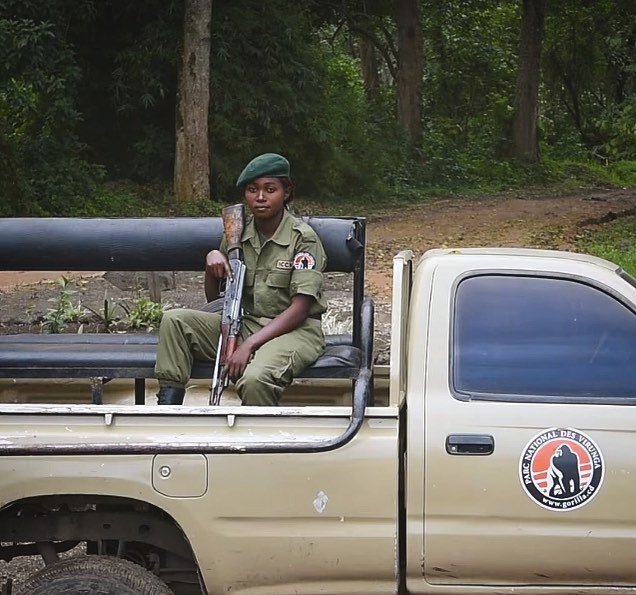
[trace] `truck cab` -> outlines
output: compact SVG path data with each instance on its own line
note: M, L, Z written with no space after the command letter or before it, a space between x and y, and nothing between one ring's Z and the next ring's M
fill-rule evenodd
M412 285L403 359L408 374L405 389L407 408L407 580L409 592L420 593L474 589L536 587L547 593L563 589L636 585L633 494L636 387L636 282L612 263L589 256L548 251L513 249L430 250L418 263Z

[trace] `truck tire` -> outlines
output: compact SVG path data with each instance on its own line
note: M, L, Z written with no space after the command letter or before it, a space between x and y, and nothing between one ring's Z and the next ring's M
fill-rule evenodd
M65 559L49 565L29 577L18 591L16 595L173 595L172 591L156 576L149 571L131 562L113 557L89 555Z

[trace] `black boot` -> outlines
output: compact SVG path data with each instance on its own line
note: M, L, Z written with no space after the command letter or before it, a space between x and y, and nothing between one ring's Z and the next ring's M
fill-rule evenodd
M157 394L157 405L182 405L185 397L185 388L162 386Z

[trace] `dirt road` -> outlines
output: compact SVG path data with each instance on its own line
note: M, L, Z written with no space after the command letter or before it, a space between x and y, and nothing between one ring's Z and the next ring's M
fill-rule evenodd
M574 195L513 198L492 197L475 199L450 199L438 200L399 212L371 218L368 229L368 249L367 276L371 293L381 299L389 299L391 287L391 257L401 249L411 249L418 255L433 247L446 247L505 246L574 249L576 236L584 229L615 218L636 213L636 188L629 189L592 191Z

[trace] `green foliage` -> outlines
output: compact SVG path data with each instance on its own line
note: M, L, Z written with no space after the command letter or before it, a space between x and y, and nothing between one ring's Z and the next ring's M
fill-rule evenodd
M600 163L596 160L584 159L572 160L546 154L541 167L545 173L545 177L548 182L560 184L565 189L572 189L604 185L610 185L626 187L636 185L636 162L623 161L614 163Z
M85 120L81 128L82 139L93 148L113 179L129 178L142 183L171 180L173 170L175 126L174 119L177 89L177 74L180 58L180 45L183 34L183 2L175 0L162 1L140 0L133 3L119 0L105 0L94 4L94 18L88 23L73 27L71 33L77 52L77 60L85 72L90 72L79 96L79 104Z
M545 140L553 145L559 136L572 137L574 131L578 137L575 142L581 143L594 157L602 160L634 157L629 146L634 144L630 127L634 125L634 114L630 108L636 96L636 48L633 42L636 31L636 5L632 2L622 2L618 0L604 0L592 3L582 3L571 0L565 0L548 20L543 55L543 111L548 113L553 125ZM625 119L619 123L615 122L622 114Z
M603 136L606 140L602 148L606 160L611 160L615 161L621 159L632 160L636 159L636 94L630 103L619 106L613 106L601 115L596 122L598 128Z
M44 333L58 333L62 331L67 323L71 323L78 322L84 311L79 301L73 305L72 296L77 292L73 288L73 282L68 278L63 276L58 282L60 286L60 292L58 296L49 300L54 304L54 308L49 308L43 318L42 329Z
M158 216L165 213L167 209L165 190L158 186L139 187L131 183L107 183L101 185L96 191L91 201L87 201L77 204L73 209L68 211L69 216L108 216L112 217L125 215L130 217L151 216Z
M159 326L161 320L163 315L164 309L163 305L153 301L149 297L140 296L132 300L132 306L124 305L123 306L127 313L128 322L131 328L136 330L145 329L150 332Z
M636 275L636 217L631 216L611 222L594 231L589 232L583 235L579 242L579 248L583 251L606 259L619 265L631 275Z
M321 117L310 124L309 133L317 139L321 148L318 164L309 154L300 159L300 164L310 164L312 178L303 185L312 195L327 199L341 200L355 193L372 196L385 192L394 173L406 158L406 145L395 122L386 118L386 98L381 98L379 103L370 108L365 92L356 60L343 54L326 53L324 60L327 69Z
M7 16L7 7L18 8L18 3L5 2L0 5L0 157L10 163L10 177L2 177L0 183L11 199L0 207L0 215L61 213L78 202L90 199L100 177L100 171L81 158L82 145L75 133L80 116L76 109L74 97L80 74L74 60L72 49L59 33L54 22Z
M305 134L313 119L320 118L322 93L321 81L324 71L315 47L311 44L312 34L309 20L299 7L281 0L265 3L248 3L243 0L235 2L222 2L216 5L212 38L211 67L211 109L213 184L215 196L226 200L237 195L234 183L244 164L256 154L267 151L281 152L288 155L294 165L302 163L300 156L320 148L320 143ZM308 178L296 168L294 175L299 183Z
M113 300L104 295L102 307L98 309L82 306L80 301L74 302L73 297L77 292L71 279L63 276L58 282L60 288L59 294L55 297L48 300L54 305L46 311L42 321L42 333L57 333L64 332L68 324L82 322L78 332L83 332L84 323L96 321L100 332L111 332L116 324L119 328L137 330L144 329L149 332L157 329L167 305L154 302L148 297L139 294L129 302ZM29 306L27 316L32 313L33 306ZM91 316L86 316L90 312Z
M0 195L0 215L217 215L223 203L240 198L234 180L246 162L257 153L274 150L290 157L299 196L317 200L328 210L344 212L385 201L419 200L432 193L484 192L551 184L565 187L600 183L633 184L636 149L636 3L613 0L583 3L571 0L549 5L543 54L539 126L543 164L527 168L507 161L518 54L520 3L516 0L424 0L421 10L425 44L423 160L411 160L396 122L394 2L354 0L342 3L232 0L214 0L212 15L210 131L213 203L172 205L172 183L178 72L180 65L184 3L176 0L100 0L0 0ZM362 79L361 39L375 39L379 94L366 92Z
M320 36L312 30L312 23L302 4L297 5L281 0L256 5L244 1L216 4L212 40L212 86L211 117L215 196L226 201L237 193L234 184L238 173L249 159L260 152L275 151L287 155L293 163L293 173L300 195L328 198L350 193L353 186L357 192L371 191L384 172L382 161L391 148L382 145L387 135L380 134L377 124L371 121L358 66L354 59L343 53L334 54L328 46L320 43Z
M516 70L516 54L519 32L519 3L510 1L500 2L490 2L482 0L467 0L460 2L449 2L445 0L428 0L424 13L426 72L425 99L431 115L452 118L465 133L470 129L466 127L467 118L487 114L494 116L500 102L511 103Z
M99 311L87 306L86 309L92 313L97 319L104 332L109 333L113 327L119 320L116 313L118 309L123 309L122 305L116 302L112 301L105 294L102 307Z
M613 184L624 187L632 186L636 186L636 160L630 161L617 161L608 165L607 169L612 177L610 181Z
M172 215L186 217L200 217L221 216L222 209L228 204L217 201L198 200L195 200L184 203L176 204L170 204L168 211Z

